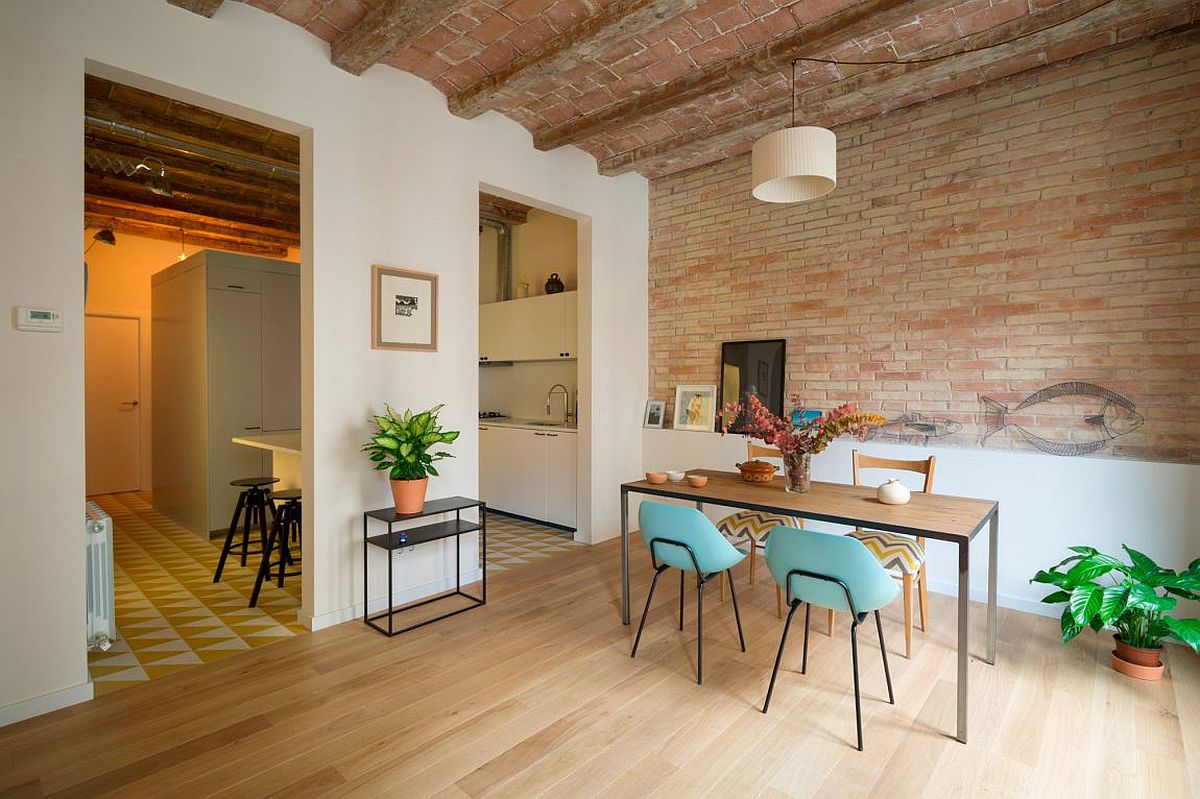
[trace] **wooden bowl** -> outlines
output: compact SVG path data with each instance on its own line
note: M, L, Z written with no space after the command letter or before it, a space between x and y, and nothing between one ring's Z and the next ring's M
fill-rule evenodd
M739 470L744 481L754 483L767 483L772 481L777 470L776 466L767 462L754 460L736 465Z
M655 484L661 484L667 482L667 474L664 472L645 472L645 478L648 483Z
M690 474L686 476L686 480L689 486L696 488L704 487L708 481L708 477L704 475L692 475Z

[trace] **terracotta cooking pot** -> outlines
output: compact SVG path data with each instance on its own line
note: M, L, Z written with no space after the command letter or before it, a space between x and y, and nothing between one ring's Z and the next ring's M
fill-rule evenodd
M769 482L773 479L774 475L777 470L776 466L764 461L753 460L748 462L737 464L743 480L747 482L758 483L764 483Z

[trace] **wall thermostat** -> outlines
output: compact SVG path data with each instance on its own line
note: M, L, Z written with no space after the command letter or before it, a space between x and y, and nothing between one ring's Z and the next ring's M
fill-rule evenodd
M28 307L17 307L15 325L18 330L33 332L48 332L57 333L63 331L63 317L61 311L53 309Z

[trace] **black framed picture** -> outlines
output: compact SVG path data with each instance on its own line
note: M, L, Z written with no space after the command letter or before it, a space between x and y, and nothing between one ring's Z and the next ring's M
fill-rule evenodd
M770 411L778 416L783 417L783 408L786 354L785 339L768 340L723 342L721 350L721 378L719 384L719 408L729 403L747 403L750 396L756 396ZM747 418L743 415L731 422L729 432L743 432L746 427Z

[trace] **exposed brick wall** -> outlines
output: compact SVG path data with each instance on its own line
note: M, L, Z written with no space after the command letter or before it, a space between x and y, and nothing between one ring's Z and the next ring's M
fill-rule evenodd
M959 421L963 430L938 441L975 447L981 441L984 395L1013 408L1036 390L1066 381L1092 382L1132 400L1144 423L1102 400L1059 399L1023 410L985 446L1032 449L1021 429L1053 442L1107 442L1096 454L1200 463L1200 30L1195 28L1095 53L838 130L840 184L832 194L808 204L770 205L751 199L748 156L655 181L650 192L650 396L671 399L678 383L717 383L721 340L787 337L788 387L813 408L854 400L891 418L912 412ZM1110 439L1094 417L1104 413L1113 424Z

